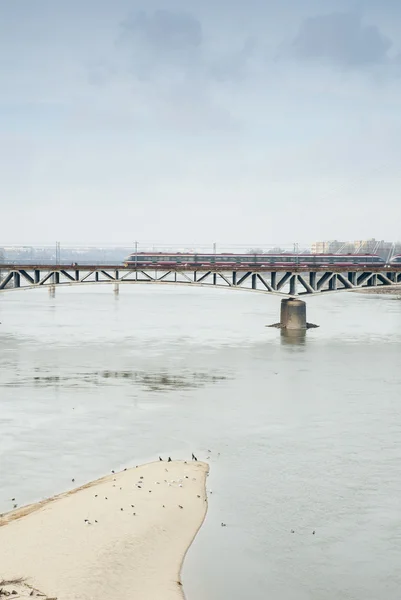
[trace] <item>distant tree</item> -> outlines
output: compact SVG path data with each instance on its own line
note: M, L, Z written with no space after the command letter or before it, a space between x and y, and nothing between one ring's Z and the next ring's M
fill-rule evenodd
M265 253L263 249L264 248L252 248L247 251L248 254L263 254Z
M279 247L274 247L270 249L269 248L268 253L275 254L281 254L285 252L285 250Z

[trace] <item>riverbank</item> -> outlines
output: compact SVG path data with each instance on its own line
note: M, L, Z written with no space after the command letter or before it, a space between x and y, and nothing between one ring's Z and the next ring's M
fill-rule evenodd
M178 600L184 597L180 574L185 555L206 515L207 503L205 484L209 465L201 462L159 461L108 476L50 499L7 513L0 518L0 589L17 591L21 597L30 595L36 589L49 598L60 600L130 599L147 600Z
M352 290L355 293L369 294L384 295L392 295L401 296L401 286L397 285L398 286L388 286L367 288L363 288Z

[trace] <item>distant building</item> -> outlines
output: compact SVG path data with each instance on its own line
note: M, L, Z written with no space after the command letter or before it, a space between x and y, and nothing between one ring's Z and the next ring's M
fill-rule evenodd
M330 240L328 241L324 241L314 242L312 245L311 250L313 254L321 254L334 253L339 251L342 247L346 245L346 243L335 240Z

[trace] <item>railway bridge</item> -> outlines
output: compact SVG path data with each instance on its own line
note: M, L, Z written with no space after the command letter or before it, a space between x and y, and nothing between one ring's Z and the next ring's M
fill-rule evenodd
M280 296L283 300L280 327L306 328L306 312L305 303L300 299L304 296L371 288L401 286L401 264L347 266L345 271L339 270L338 266L328 267L294 267L264 266L251 268L247 266L227 269L178 265L174 268L162 269L157 267L145 268L138 265L107 264L0 264L0 292L47 288L53 296L57 287L70 286L83 286L91 284L113 284L115 293L119 292L120 286L132 284L173 285L204 287L213 287L222 289L250 291ZM292 324L291 315L296 317Z

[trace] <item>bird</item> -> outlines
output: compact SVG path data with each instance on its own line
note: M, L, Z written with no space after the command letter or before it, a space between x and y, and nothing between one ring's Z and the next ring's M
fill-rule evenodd
M96 493L95 498L99 496L97 495Z
M194 453L192 453L192 460L198 461L196 460L198 460L196 456L195 457Z
M125 509L121 508L119 509L122 511Z
M105 497L106 500L109 498Z
M98 523L97 519L96 521L95 519L95 523Z
M115 471L114 470L111 471L114 475Z
M134 507L134 505L131 505L131 507Z
M13 498L10 500L15 501L15 498Z
M226 527L226 524L222 522L221 525L221 527Z
M178 505L180 509L183 509L183 506L179 505Z
M159 461L163 461L163 460L159 455Z
M292 529L291 528L291 533L295 533L296 532Z
M198 498L200 498L200 495L197 495Z
M73 477L72 482L75 482L75 479Z
M15 505L14 503L13 508L16 509L18 505L16 503Z
M210 454L212 451L208 449L209 450L207 450Z
M172 461L171 457L168 457L168 462L171 462Z
M315 530L313 530L312 534L315 535Z
M127 471L127 468L124 468L124 471Z
M133 516L136 516L136 513L133 513Z
M164 509L165 507L165 505L161 505L163 506Z

